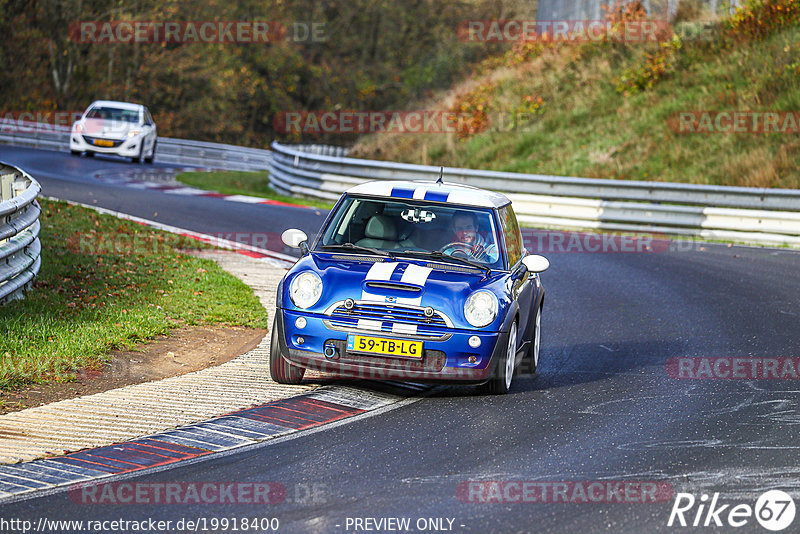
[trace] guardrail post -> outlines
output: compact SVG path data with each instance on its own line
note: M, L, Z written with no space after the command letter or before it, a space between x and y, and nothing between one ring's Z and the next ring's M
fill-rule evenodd
M0 202L12 199L14 195L12 185L15 179L15 174L7 174L0 177Z
M29 185L25 180L20 177L15 177L19 179L13 182L12 189L12 198L17 196L26 190Z

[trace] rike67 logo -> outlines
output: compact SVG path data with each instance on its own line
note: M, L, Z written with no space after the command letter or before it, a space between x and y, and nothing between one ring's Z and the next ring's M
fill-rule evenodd
M718 527L726 526L736 528L750 524L753 518L764 528L771 531L782 531L792 524L796 513L795 504L791 496L785 492L778 490L770 490L759 496L754 507L745 503L734 504L719 504L719 493L714 493L709 502L709 495L704 494L698 499L690 493L677 493L667 525L667 526Z

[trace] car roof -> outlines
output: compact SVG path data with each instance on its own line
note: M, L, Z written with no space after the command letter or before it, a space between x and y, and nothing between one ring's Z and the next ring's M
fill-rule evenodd
M466 185L445 182L439 183L432 181L373 181L356 185L345 192L351 194L393 198L414 199L479 207L499 208L510 203L509 199L503 194Z
M116 101L99 100L94 102L88 107L103 106L114 107L124 109L134 110L138 110L144 107L140 104L135 104L126 102Z

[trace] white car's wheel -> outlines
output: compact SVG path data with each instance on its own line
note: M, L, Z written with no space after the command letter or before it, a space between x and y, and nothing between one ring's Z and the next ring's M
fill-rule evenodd
M145 157L144 159L145 163L149 164L153 163L156 151L157 142L157 138L156 140L154 140L152 145L151 148L149 156Z
M144 147L142 142L140 146L138 155L136 156L131 157L132 162L136 164L142 163Z

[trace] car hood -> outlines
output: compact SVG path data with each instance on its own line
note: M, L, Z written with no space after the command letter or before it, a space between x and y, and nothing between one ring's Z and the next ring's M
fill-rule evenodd
M285 307L294 307L288 295L291 279L302 271L311 270L319 275L323 283L323 291L319 302L307 311L315 313L322 313L333 304L347 299L372 301L430 307L447 315L456 328L473 328L464 318L463 306L468 296L475 290L484 289L491 291L498 297L500 308L496 322L500 323L505 309L510 303L508 296L508 272L493 272L488 277L476 270L469 272L460 265L423 260L399 259L380 262L341 260L342 256L327 254L312 253L301 259L288 274L284 285L285 297L283 301Z

